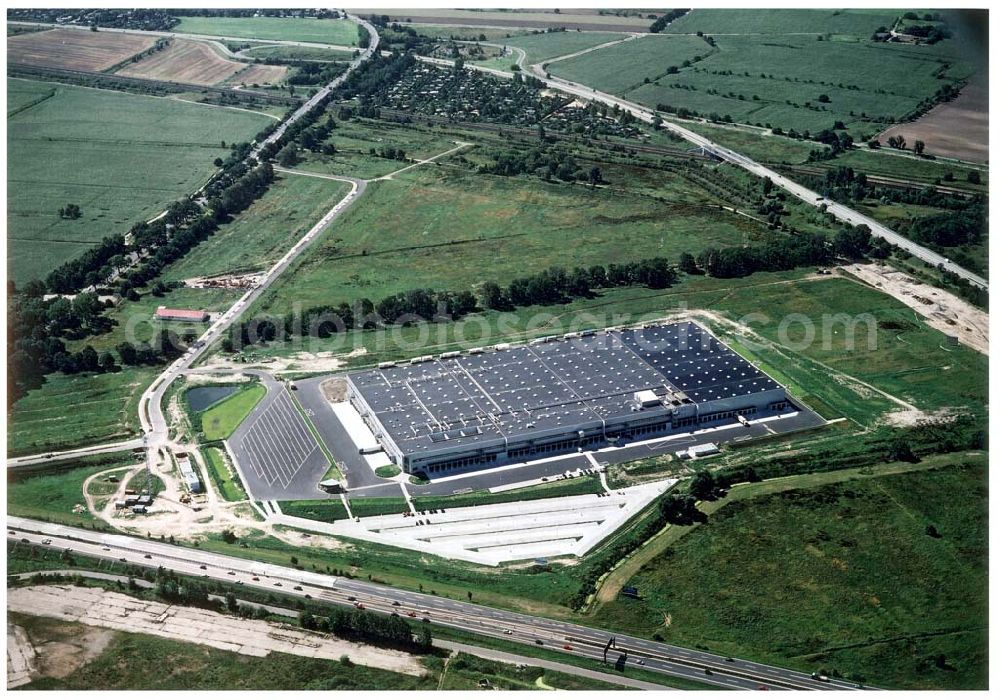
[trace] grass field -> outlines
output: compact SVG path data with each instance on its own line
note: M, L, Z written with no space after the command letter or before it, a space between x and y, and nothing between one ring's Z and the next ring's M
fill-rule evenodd
M532 65L599 45L608 42L623 39L626 35L608 32L574 32L568 31L519 36L495 42L524 49L526 54L525 65Z
M142 463L142 456L136 456L128 452L99 455L73 460L73 464L80 465L67 469L62 467L22 474L10 474L7 485L7 514L30 518L53 520L66 524L88 527L96 521L86 509L82 490L84 482L88 477L111 468Z
M346 20L339 20L304 18L273 18L269 17L247 18L225 17L182 17L180 23L173 28L174 32L200 34L263 40L290 40L350 46L356 46L358 41L358 25Z
M135 368L116 373L91 375L49 375L42 387L34 390L17 402L8 414L7 446L9 455L27 454L68 449L76 446L128 439L139 433L138 400L142 393L158 372L156 368Z
M390 181L371 183L360 205L349 211L266 296L260 306L283 314L297 301L307 307L366 297L376 300L413 287L419 275L419 285L442 289L465 289L485 279L501 282L555 265L567 265L567 251L573 250L572 265L584 265L660 256L675 258L683 251L697 252L710 245L730 245L744 241L748 221L703 205L676 204L645 197L630 198L605 190L445 171L431 167L406 172ZM691 190L679 176L668 186L673 190ZM328 274L333 265L339 274Z
M652 35L636 40L627 42L562 61L550 64L548 69L553 75L587 85L601 91L624 95L630 90L643 84L645 77L652 81L661 78L671 66L680 67L685 60L691 60L700 55L705 56L712 52L712 48L700 38L689 36L671 36Z
M349 190L347 183L323 179L278 174L267 192L231 222L221 226L213 236L199 244L191 253L167 268L163 277L168 280L180 280L198 277L266 270L276 261Z
M243 51L240 55L248 58L314 61L350 61L354 52L317 47L272 45L262 45Z
M239 478L229 465L228 460L221 449L210 445L203 450L204 460L211 479L224 500L231 501L242 501L248 499Z
M641 600L621 599L602 607L596 622L685 645L700 645L720 653L747 656L812 671L822 669L876 685L913 688L986 688L986 512L985 458L939 469L901 474L774 494L725 506L646 566L629 582L640 590ZM664 615L670 615L670 626L663 626ZM927 533L932 525L940 536Z
M532 27L539 28L556 27L577 28L597 30L646 31L652 21L644 15L619 16L612 14L603 14L595 10L562 10L558 13L540 10L482 9L477 10L421 8L407 8L403 10L388 9L383 11L396 21L405 22L411 20L416 23L461 24L478 27Z
M242 389L238 392L215 404L204 412L201 417L202 431L207 441L227 439L249 414L256 405L266 394L266 390L262 385L255 384Z
M8 273L17 284L43 277L52 269L83 252L109 234L122 233L135 221L157 215L167 204L197 189L213 171L212 160L229 152L219 145L248 139L272 120L260 115L138 95L13 79L7 81L10 104L24 108L8 118ZM69 202L81 206L82 218L75 220L60 219L57 210Z
M294 167L299 170L327 174L336 174L362 178L381 177L405 167L407 163L374 156L369 153L370 149L380 150L387 147L402 148L409 159L425 159L455 148L455 137L450 133L444 133L422 128L404 128L378 120L353 120L340 122L328 140L338 150L333 156L305 152L301 153L302 161Z
M279 506L284 514L291 516L326 522L333 522L337 520L344 520L349 517L345 506L338 497L324 500L280 501Z

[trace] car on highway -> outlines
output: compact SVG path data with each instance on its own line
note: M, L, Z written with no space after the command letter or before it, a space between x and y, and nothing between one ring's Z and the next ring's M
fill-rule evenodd
M120 560L118 561L123 562L127 562L127 559L124 557L122 557L118 559Z
M231 575L234 576L236 575L234 571L231 570L227 572L227 575Z
M49 538L45 538L47 539L44 539L40 542L44 545L50 545L52 542L53 541Z
M152 555L150 554L145 554L144 557L146 559L152 559Z
M111 548L107 546L103 546L102 549L102 551L110 551L111 549Z
M508 629L504 629L503 632L506 635L511 635L513 634L512 630Z
M274 584L275 587L282 587L282 583L280 581L276 581Z
M207 570L207 566L203 564L198 567L202 570Z
M573 647L572 646L568 644L564 644L563 647L563 649L568 651L572 651Z
M535 644L538 645L543 645L543 641L539 639L535 639Z
M30 543L30 540L27 538L21 538L20 542L25 544Z
M293 587L293 590L300 591L304 590L303 589L302 586L298 585L297 585Z
M402 604L398 601L392 601L392 606L399 606Z
M353 602L357 600L356 597L352 596L348 596L347 600L350 602Z
M254 581L258 581L260 580L259 577L255 576L253 576L251 580Z

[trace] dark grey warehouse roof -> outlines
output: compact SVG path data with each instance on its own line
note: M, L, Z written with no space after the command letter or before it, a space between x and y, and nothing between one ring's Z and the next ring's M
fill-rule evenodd
M384 429L404 453L432 453L443 447L491 446L507 439L520 439L599 426L604 419L632 413L634 392L651 389L660 396L681 391L695 404L749 395L778 388L778 384L692 321L621 331L599 332L593 335L533 344L354 373L349 377Z

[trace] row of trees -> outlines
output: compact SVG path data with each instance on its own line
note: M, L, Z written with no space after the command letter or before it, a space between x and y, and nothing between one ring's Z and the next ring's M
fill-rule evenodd
M674 21L690 12L690 9L672 9L659 17L650 25L649 30L650 33L659 33Z
M382 615L356 609L331 608L328 613L310 609L300 612L299 622L303 628L331 634L341 638L367 642L380 646L422 651L430 650L432 643L432 636L428 625L422 625L416 638L408 622L398 615Z

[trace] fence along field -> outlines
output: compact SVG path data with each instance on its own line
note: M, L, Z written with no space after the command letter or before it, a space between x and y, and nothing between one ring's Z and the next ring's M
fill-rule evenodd
M157 37L128 34L93 32L71 29L55 29L8 37L8 62L35 65L54 68L90 71L104 71L152 47Z
M208 42L174 39L167 48L119 70L117 74L132 77L182 82L200 85L215 85L238 76L240 72L252 68L247 64L224 58ZM276 66L267 71L257 71L253 82L280 82L287 72L287 68Z
M51 270L100 241L104 236L124 232L135 221L157 215L167 204L198 189L213 170L212 161L229 153L219 145L247 140L272 121L265 116L158 98L32 81L8 79L9 104L21 107L8 121L8 271L18 286L33 278L44 278ZM70 202L80 206L83 217L73 220L60 218L58 210Z

